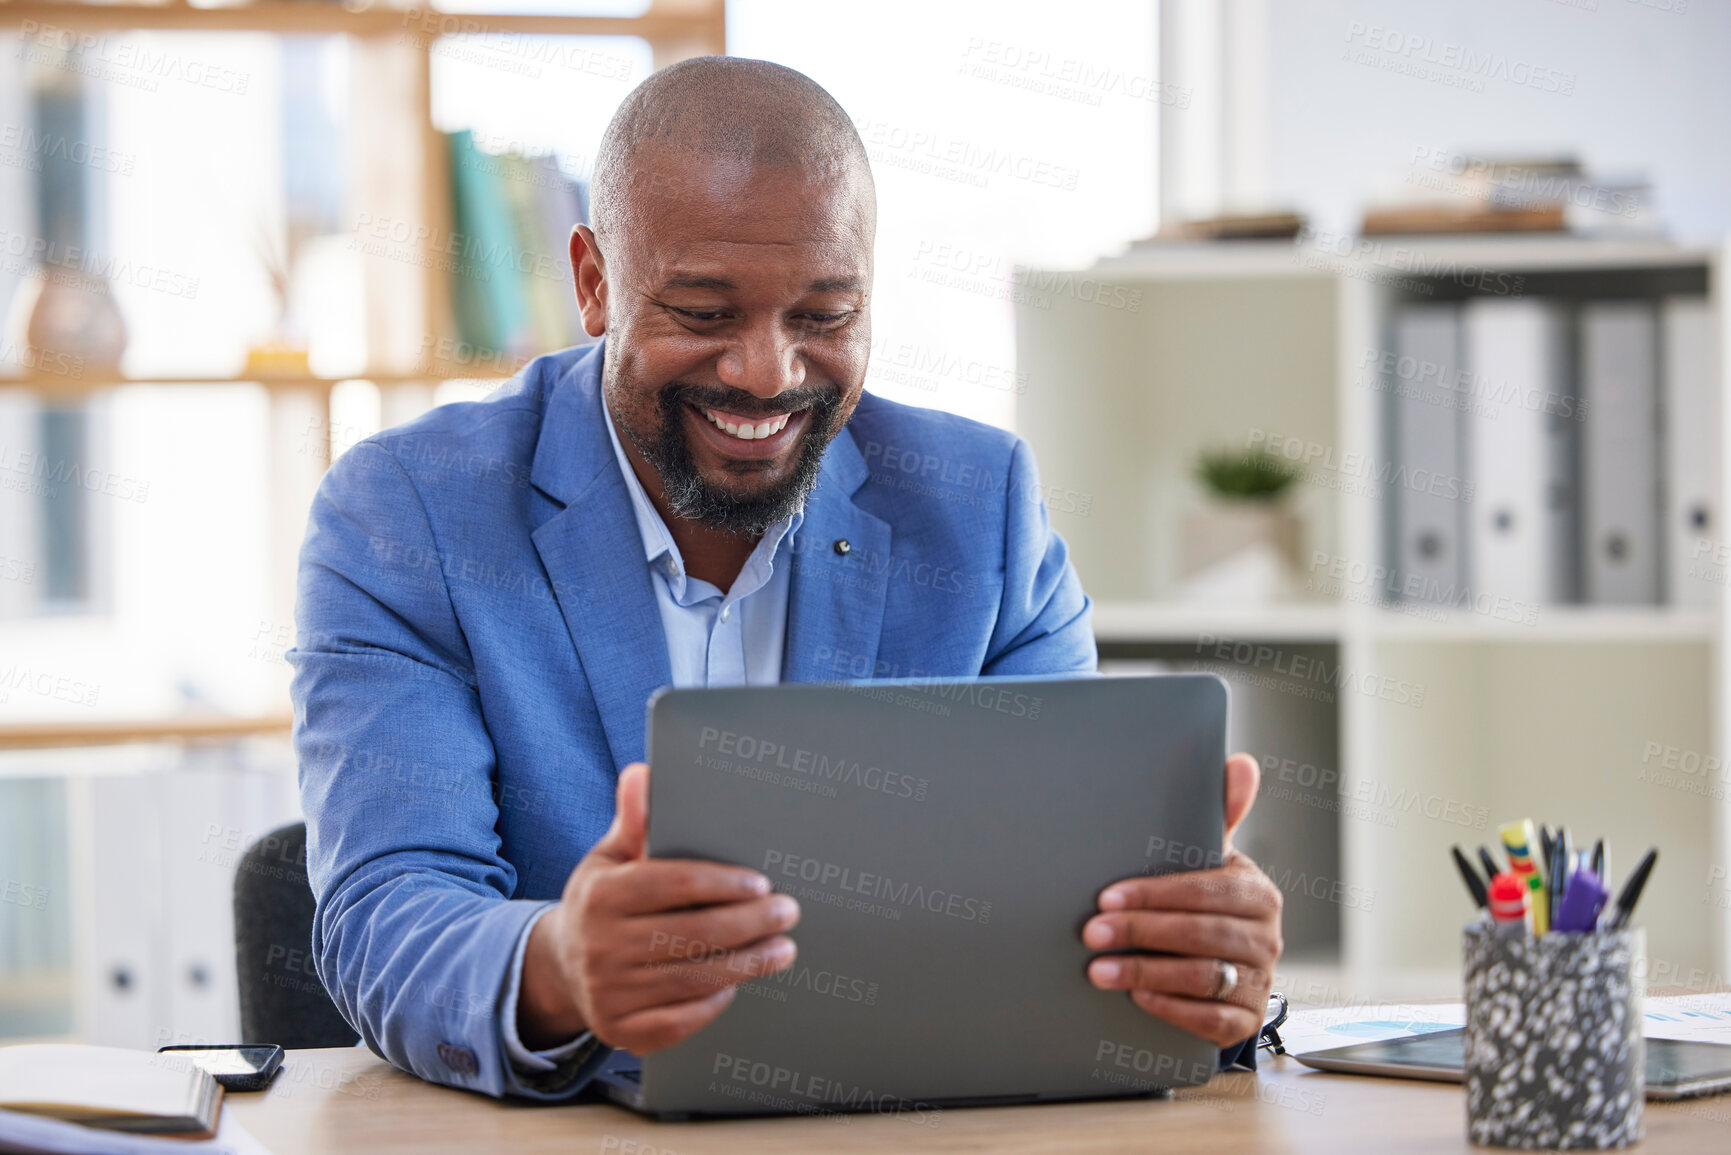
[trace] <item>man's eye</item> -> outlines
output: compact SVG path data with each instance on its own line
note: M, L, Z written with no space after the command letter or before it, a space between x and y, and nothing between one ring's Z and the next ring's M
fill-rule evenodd
M725 312L720 310L692 310L670 307L677 314L686 318L702 322L711 322L722 319L726 316Z
M834 325L847 319L852 313L844 311L833 313L806 313L801 315L802 320L808 324L821 327Z

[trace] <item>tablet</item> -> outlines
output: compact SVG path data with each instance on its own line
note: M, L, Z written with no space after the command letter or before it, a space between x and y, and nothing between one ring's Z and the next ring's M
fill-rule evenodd
M1130 876L1219 866L1222 858L1227 689L1214 675L1000 679L674 690L657 694L651 707L649 854L749 865L802 904L794 966L747 982L716 1021L675 1047L647 1055L637 1079L617 1079L626 1103L658 1115L892 1111L924 1124L937 1107L1151 1094L1211 1079L1220 1064L1216 1046L1140 1010L1123 991L1098 991L1086 978L1092 953L1079 937L1103 887Z
M1294 1055L1298 1062L1319 1070L1459 1082L1463 1081L1464 1029L1454 1029ZM1731 1089L1731 1045L1647 1037L1645 1041L1647 1098L1656 1100L1686 1098Z

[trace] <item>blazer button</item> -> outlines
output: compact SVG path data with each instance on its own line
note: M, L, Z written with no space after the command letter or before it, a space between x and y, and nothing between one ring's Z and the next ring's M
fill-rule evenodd
M837 555L846 556L851 552L851 544L846 538L835 540L833 549Z
M449 1069L460 1075L472 1077L479 1073L478 1059L474 1051L466 1046L440 1042L437 1047L437 1054Z

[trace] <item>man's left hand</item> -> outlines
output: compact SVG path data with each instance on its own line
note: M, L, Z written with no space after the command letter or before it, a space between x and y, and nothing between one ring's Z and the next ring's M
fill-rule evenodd
M1220 868L1134 878L1112 884L1099 895L1099 913L1085 924L1082 941L1093 950L1129 949L1160 954L1104 954L1089 963L1089 980L1100 989L1126 990L1142 1009L1225 1048L1244 1041L1261 1028L1273 980L1273 969L1282 952L1281 919L1283 897L1278 887L1246 856L1232 848L1232 836L1250 810L1259 786L1260 770L1254 757L1237 753L1226 762L1224 856Z

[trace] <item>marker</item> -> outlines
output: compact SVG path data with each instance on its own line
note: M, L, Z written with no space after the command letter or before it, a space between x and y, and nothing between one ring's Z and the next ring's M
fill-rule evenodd
M1488 908L1494 924L1495 933L1500 936L1522 936L1531 933L1529 899L1532 892L1521 877L1511 872L1504 872L1493 877L1488 894Z
M1591 856L1591 869L1599 878L1602 884L1608 885L1608 864L1604 839L1600 838L1595 843Z
M1634 907L1638 902L1656 861L1658 851L1654 848L1649 850L1635 867L1619 892L1610 918L1603 929L1614 931L1623 929L1626 925Z
M1532 857L1534 838L1533 825L1529 818L1504 825L1499 833L1509 856L1511 872L1519 876L1531 891L1531 913L1533 934L1543 934L1548 928L1548 922L1544 879Z
M1595 873L1588 868L1579 868L1571 875L1566 892L1558 905L1551 929L1555 932L1580 933L1594 929L1608 896L1608 891Z
M1480 862L1484 869L1485 879L1494 879L1498 874L1503 872L1504 868L1499 865L1490 850L1481 844L1478 851Z
M1481 910L1487 909L1488 897L1485 883L1458 846L1452 846L1451 854L1475 904Z

